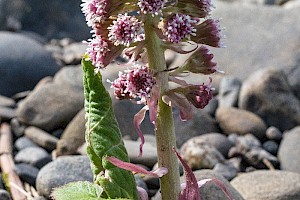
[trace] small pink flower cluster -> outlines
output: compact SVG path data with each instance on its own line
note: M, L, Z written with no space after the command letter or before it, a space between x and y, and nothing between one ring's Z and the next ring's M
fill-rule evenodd
M150 98L150 93L152 88L155 83L155 82L154 78L150 75L150 72L148 67L137 64L134 64L133 69L127 70L126 69L125 73L119 72L119 77L113 82L112 83L112 87L114 88L114 92L115 96L119 99L126 99L137 98L141 99Z

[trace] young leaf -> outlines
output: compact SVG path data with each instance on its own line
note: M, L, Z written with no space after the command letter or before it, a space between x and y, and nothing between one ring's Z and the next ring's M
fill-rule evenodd
M102 78L100 73L95 74L94 69L95 69L91 62L84 59L82 61L84 86L86 121L86 132L87 152L90 158L92 168L95 178L95 183L99 184L103 189L102 197L114 199L118 198L139 199L135 181L132 173L114 166L104 158L108 156L113 156L125 162L129 162L128 155L122 140L120 130L113 111L111 99L109 94L106 90L102 83Z
M103 190L100 186L90 182L84 181L85 182L82 181L78 182L72 182L61 187L57 188L52 192L51 197L56 200L99 200Z

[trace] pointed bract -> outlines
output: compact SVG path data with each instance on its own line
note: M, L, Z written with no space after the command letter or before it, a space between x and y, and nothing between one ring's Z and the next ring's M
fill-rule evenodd
M166 174L168 173L168 172L167 168L162 167L157 169L153 171L148 171L142 167L131 163L125 162L117 158L113 157L106 157L106 159L114 165L122 169L130 171L136 173L153 176L156 177L161 177Z

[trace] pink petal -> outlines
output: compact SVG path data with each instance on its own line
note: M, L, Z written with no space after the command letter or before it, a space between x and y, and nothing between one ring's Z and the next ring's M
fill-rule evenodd
M142 187L137 187L138 192L140 197L140 200L148 200L148 194L145 189L141 188Z
M168 170L168 169L163 167L159 168L154 171L148 171L145 169L137 165L131 163L125 162L114 157L106 157L106 159L114 165L122 169L123 169L137 173L140 173L146 175L150 175L156 177L161 177L166 174L167 174Z
M140 152L138 157L142 156L143 146L145 142L143 134L140 128L140 126L145 117L145 114L148 109L149 109L147 105L145 106L136 114L135 115L133 121L134 125L139 136L141 140L140 148Z
M179 200L201 200L200 194L199 192L197 180L191 169L188 165L182 158L175 148L173 148L173 149L181 163L184 169L186 180L186 187L182 190L180 195Z

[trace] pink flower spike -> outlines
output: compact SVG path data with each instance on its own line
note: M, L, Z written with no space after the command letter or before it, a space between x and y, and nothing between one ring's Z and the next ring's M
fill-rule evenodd
M134 125L139 136L141 140L140 148L140 152L138 156L139 157L141 157L143 152L143 146L145 142L143 134L140 128L140 126L145 117L145 114L147 110L149 110L148 106L147 105L145 106L136 114L135 115L133 121Z
M135 172L133 173L138 173L146 175L154 176L155 177L159 177L159 178L168 173L168 169L163 167L159 168L154 171L148 171L145 169L137 165L131 163L125 162L115 157L106 157L106 159L114 165L120 168L125 170Z
M186 179L186 187L181 191L180 195L179 200L201 200L200 194L199 192L197 180L191 169L176 150L174 146L173 149L173 150L183 166Z

